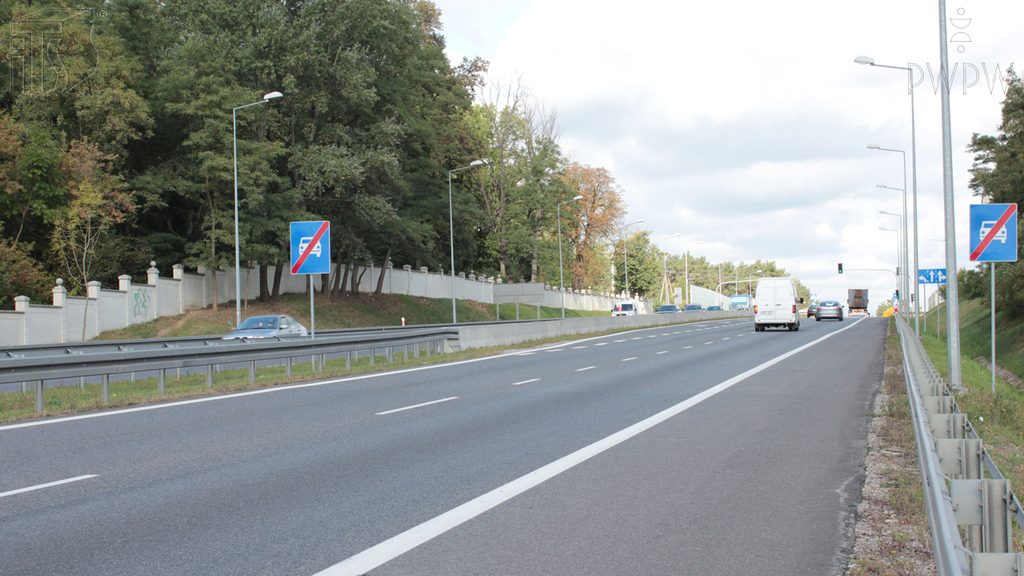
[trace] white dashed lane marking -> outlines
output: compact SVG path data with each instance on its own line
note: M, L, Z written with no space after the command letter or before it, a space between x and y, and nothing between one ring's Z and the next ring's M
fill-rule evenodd
M534 378L527 380L523 381L514 383L511 385L516 386L531 383L536 382L540 380L539 378Z
M590 367L586 367L578 369L575 371L578 372L586 371L596 368L596 366L588 366Z

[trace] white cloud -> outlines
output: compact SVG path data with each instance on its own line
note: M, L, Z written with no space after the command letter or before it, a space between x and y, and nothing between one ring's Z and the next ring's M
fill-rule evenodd
M903 188L902 155L865 149L868 142L906 151L908 195L912 192L910 103L905 72L853 64L856 55L873 56L878 63L918 68L915 102L921 268L944 267L943 244L925 239L944 237L940 98L934 89L939 60L938 13L934 3L893 3L879 0L845 3L798 0L781 3L744 0L729 3L664 1L554 0L497 2L500 23L477 4L456 0L440 0L450 46L482 46L494 77L507 78L520 73L545 104L558 110L565 145L581 163L607 168L622 187L632 218L644 218L655 239L682 231L683 237L666 241L665 248L680 254L688 248L713 260L775 260L811 288L838 299L856 281L883 294L896 286L891 273L835 273L838 261L852 268L895 268L895 234L878 231L880 225L895 225L877 211L902 211L902 193L874 188L877 183ZM974 201L967 186L971 157L964 150L973 132L995 134L1003 93L990 88L994 72L1024 58L1019 40L1024 34L1024 3L964 3L949 8L951 18L963 7L971 40L961 55L951 43L950 62L957 65L951 101L959 267L967 267L967 206ZM467 43L463 37L478 37L486 29L487 42Z

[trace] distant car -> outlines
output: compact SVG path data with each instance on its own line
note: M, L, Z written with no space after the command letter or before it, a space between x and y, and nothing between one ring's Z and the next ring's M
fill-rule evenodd
M306 337L308 333L306 328L293 318L287 315L263 315L246 318L236 329L221 338L226 340L233 339L284 338Z
M671 314L681 312L678 306L674 304L664 304L659 307L656 314Z
M627 301L625 302L620 302L616 304L612 311L612 316L629 316L638 315L639 305L635 302Z
M823 319L835 319L841 321L843 320L843 310L841 304L836 301L824 301L818 304L815 314L816 321L820 321Z
M719 306L710 306L706 308L706 311L720 311L723 309Z
M699 304L688 304L684 306L683 312L701 312L705 309Z
M806 311L806 317L809 318L815 317L815 313L818 307L818 303L812 302L809 306Z

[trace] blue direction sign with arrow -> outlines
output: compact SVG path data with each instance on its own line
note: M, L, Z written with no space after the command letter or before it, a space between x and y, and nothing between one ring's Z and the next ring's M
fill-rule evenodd
M918 282L924 284L942 284L946 283L946 268L940 269L919 269L918 273L919 275Z
M1017 204L981 204L970 206L970 261L985 262L1017 262Z
M313 221L309 222L290 222L291 240L291 274L325 274L330 272L330 246L329 221Z

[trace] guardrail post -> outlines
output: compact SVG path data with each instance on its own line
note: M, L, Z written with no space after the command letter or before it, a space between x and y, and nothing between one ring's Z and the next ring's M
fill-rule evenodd
M385 349L386 351L386 356L388 363L392 363L394 359L393 354L393 348L394 347L390 346Z
M346 370L351 370L351 356L352 352L350 351L346 351Z
M326 354L320 354L319 357L319 363L318 372L322 373L325 369L326 359Z
M420 359L420 343L418 342L414 344L414 358L418 359L419 357Z
M207 365L206 370L206 384L208 388L212 388L213 384L213 365Z
M968 529L968 548L975 552L998 553L1007 553L1012 545L1011 539L1010 488L1010 480L950 480L950 492L956 524L980 529Z
M935 439L962 439L966 438L967 423L967 414L928 414L928 421L932 434Z
M374 347L373 349L372 347L370 350L370 365L371 367L375 366L375 356L376 356Z
M43 381L41 380L34 383L35 393L35 410L38 414L44 411L44 390Z
M255 383L256 367L256 361L249 361L249 383ZM314 367L315 365L315 355L314 357Z
M935 396L923 395L922 400L926 411L931 414L950 414L954 413L953 406L953 399L949 396Z
M162 368L158 371L158 392L160 395L164 395L166 391L166 370Z
M290 377L291 375L292 377L292 358L287 356L286 361L286 376Z
M969 439L937 439L936 444L936 450L939 456L941 473L956 479L967 479L972 480L981 479L982 447L982 441Z
M110 403L109 379L109 375L103 374L101 382L101 397L103 403Z
M1024 573L1024 554L1020 553L1009 553L1005 554L995 553L979 553L974 556L972 567L972 576L1017 576Z

